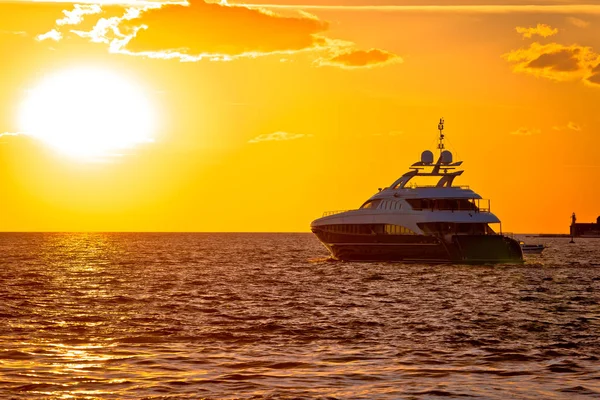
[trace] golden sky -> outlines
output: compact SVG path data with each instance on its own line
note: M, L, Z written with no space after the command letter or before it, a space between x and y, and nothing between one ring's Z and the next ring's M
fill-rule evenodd
M0 195L1 231L308 231L310 222L327 210L356 208L381 187L390 185L426 149L434 150L439 117L445 117L449 148L464 162L465 172L455 183L468 185L490 202L508 232L567 232L573 210L581 221L593 221L600 212L600 6L595 1L507 0L378 0L279 0L271 2L132 2L0 2Z

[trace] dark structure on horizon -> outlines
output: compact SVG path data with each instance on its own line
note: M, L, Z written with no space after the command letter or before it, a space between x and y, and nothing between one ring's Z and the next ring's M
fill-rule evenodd
M570 232L572 236L577 237L600 237L600 216L597 218L596 223L576 223L575 213L572 217L572 223L570 228Z

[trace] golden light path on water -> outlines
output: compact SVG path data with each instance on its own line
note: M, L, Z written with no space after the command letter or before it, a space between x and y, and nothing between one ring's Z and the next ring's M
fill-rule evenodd
M0 299L0 317L0 397L31 399L76 398L94 399L185 398L330 398L349 399L432 398L470 396L481 399L595 397L600 393L598 333L600 329L600 241L582 240L572 246L564 239L541 239L551 247L522 266L447 266L331 262L317 240L309 234L0 234Z

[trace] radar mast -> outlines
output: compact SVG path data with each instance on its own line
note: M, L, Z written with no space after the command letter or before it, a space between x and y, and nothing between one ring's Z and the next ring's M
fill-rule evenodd
M438 125L439 135L439 139L438 148L440 152L440 157L444 149L444 137L445 137L443 132L444 128L444 122L445 124L444 118L440 118L440 121Z

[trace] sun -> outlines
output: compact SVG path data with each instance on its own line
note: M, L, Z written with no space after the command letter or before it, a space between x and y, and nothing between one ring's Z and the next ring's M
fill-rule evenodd
M78 68L64 71L47 77L29 92L22 104L19 115L20 130L25 134L40 140L64 154L83 159L93 159L119 155L141 143L152 142L155 125L153 109L147 95L131 81L110 71L91 68Z

